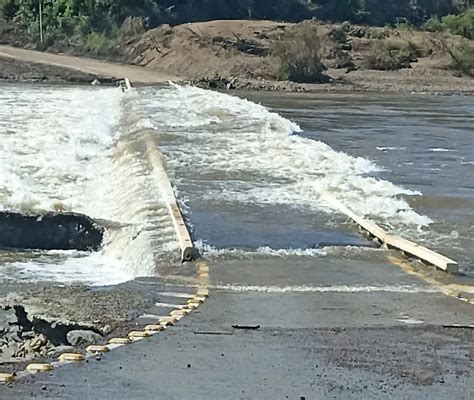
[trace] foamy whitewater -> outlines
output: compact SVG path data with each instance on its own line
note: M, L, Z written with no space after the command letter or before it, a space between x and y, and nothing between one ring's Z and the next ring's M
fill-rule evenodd
M55 210L80 212L100 220L108 228L103 251L93 254L74 252L43 252L34 256L0 259L4 274L12 279L113 284L137 277L159 274L157 266L177 263L178 246L171 223L145 154L143 139L146 135L156 138L165 157L169 174L178 187L184 183L192 185L194 179L213 182L212 189L196 194L213 201L227 201L275 206L282 204L334 213L338 201L349 206L358 214L371 216L385 223L418 226L428 224L430 220L412 210L400 196L418 194L374 177L380 168L369 160L335 151L325 143L301 137L299 126L260 105L233 96L195 88L173 85L164 89L148 88L124 94L118 89L8 86L0 89L0 210L35 212ZM261 256L301 256L310 257L325 256L329 249L271 249L263 246L255 252ZM241 250L220 250L200 243L202 252L212 257L232 256L245 257L250 255Z
M267 205L284 204L333 212L339 202L351 207L357 214L373 217L384 223L422 226L430 223L430 219L413 211L401 195L421 195L419 193L408 190L372 176L381 169L371 161L361 157L353 157L342 152L335 151L325 143L297 135L302 130L299 126L262 106L237 97L192 87L173 86L166 90L145 89L139 101L153 118L155 130L170 134L163 138L162 149L172 170L177 172L177 180L186 175L186 169L193 168L200 180L219 180L214 190L206 192L207 198Z
M134 93L123 95L119 89L20 87L3 87L0 97L0 209L21 212L72 211L86 214L101 221L108 228L103 250L95 254L76 252L45 252L27 257L7 258L4 270L10 279L46 281L79 282L94 284L113 284L141 276L156 275L156 265L162 262L169 263L176 262L174 255L178 247L170 221L159 192L151 177L146 158L140 147L139 134L147 125L146 120L134 108Z

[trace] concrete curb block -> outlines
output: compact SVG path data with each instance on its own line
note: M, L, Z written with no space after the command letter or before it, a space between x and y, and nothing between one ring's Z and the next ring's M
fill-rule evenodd
M415 257L427 264L433 265L439 269L449 273L458 273L459 269L457 262L416 243L410 241L390 234L373 222L361 217L357 215L347 207L340 203L335 201L331 201L338 207L341 212L349 217L355 222L364 230L374 237L378 239L388 248L393 248Z
M60 362L64 362L68 361L79 362L85 360L84 355L83 355L79 353L63 353L58 358Z
M13 374L9 373L0 373L0 383L8 384L13 382L15 378Z
M30 363L26 368L27 371L36 372L44 372L51 371L55 368L54 367L52 364L46 363Z

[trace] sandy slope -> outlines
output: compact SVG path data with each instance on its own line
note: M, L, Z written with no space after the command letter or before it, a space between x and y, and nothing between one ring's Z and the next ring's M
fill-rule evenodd
M299 85L296 89L312 91L325 90L362 90L420 92L474 92L474 79L455 75L448 65L452 62L444 46L458 44L461 38L452 35L413 31L400 31L393 29L351 26L347 30L347 49L342 48L340 42L334 41L331 36L339 26L314 22L305 22L297 24L279 23L272 21L227 20L185 24L176 26L163 25L147 32L124 50L128 63L144 66L163 73L175 72L199 83L210 83L210 87L218 82L238 88L295 90L295 85L287 82L277 82L281 69L281 61L276 55L278 45L288 40L294 34L309 28L316 32L321 42L323 61L329 68L327 73L333 80L332 84L316 85ZM375 44L384 40L412 43L421 51L418 61L412 63L411 67L395 71L376 71L367 69L365 62ZM339 56L342 52L353 61L355 68L337 66Z

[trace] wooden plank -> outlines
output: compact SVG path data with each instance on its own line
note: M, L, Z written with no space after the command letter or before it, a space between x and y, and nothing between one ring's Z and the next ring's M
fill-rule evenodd
M375 223L357 215L347 207L334 200L330 202L338 207L340 211L349 217L365 230L371 235L377 238L388 247L397 249L417 258L426 263L433 265L442 270L451 273L457 273L459 269L457 262L442 255L436 252L418 244L394 235L391 235Z
M159 149L150 136L145 139L146 144L147 154L155 175L172 221L173 225L180 248L182 262L191 261L199 256L199 252L193 243L179 207L170 181L166 172L163 160ZM129 79L125 78L124 80L127 91L133 89Z
M149 136L146 140L146 147L148 156L165 202L171 218L179 244L181 251L181 261L191 261L199 255L198 250L195 248L185 223L181 212L176 200L171 183L167 175L161 155L157 147L151 138Z
M384 239L384 242L389 246L403 251L443 270L450 273L458 273L458 264L457 262L423 246L400 237L389 235L387 234Z

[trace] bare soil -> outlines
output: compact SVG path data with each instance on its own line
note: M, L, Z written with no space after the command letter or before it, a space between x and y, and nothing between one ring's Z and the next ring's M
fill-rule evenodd
M124 50L124 57L127 62L167 74L172 72L185 77L193 83L211 88L283 90L296 91L347 90L445 93L450 92L474 93L474 79L460 75L451 68L452 60L447 49L460 43L462 39L454 35L412 31L399 31L395 29L332 25L310 22L295 24L260 21L237 20L233 21L215 21L180 25L173 27L166 25L151 30ZM327 74L331 80L326 84L298 84L281 80L281 61L275 50L276 44L288 40L294 33L307 29L308 24L316 26L322 45L323 62L328 68ZM404 68L394 71L384 71L368 69L367 60L376 44L387 41L413 45L418 51L417 60ZM340 38L341 31L345 32L346 37Z
M126 77L139 84L151 84L164 83L170 80L181 83L186 82L207 88L294 91L376 91L434 93L474 93L474 78L460 74L452 68L452 59L448 50L460 44L463 38L448 34L345 25L333 25L310 21L294 24L269 21L228 20L186 24L175 26L164 25L146 32L143 36L130 40L121 46L119 55L115 52L106 61L0 46L0 80L88 82L97 79L108 82ZM327 66L328 84L303 84L283 80L281 60L278 56L278 46L309 27L315 28L321 45L322 62ZM376 47L389 42L413 46L417 53L416 58L398 70L388 71L371 69L368 60ZM0 42L22 45L14 40L0 36ZM72 48L66 52L74 53L77 49Z

